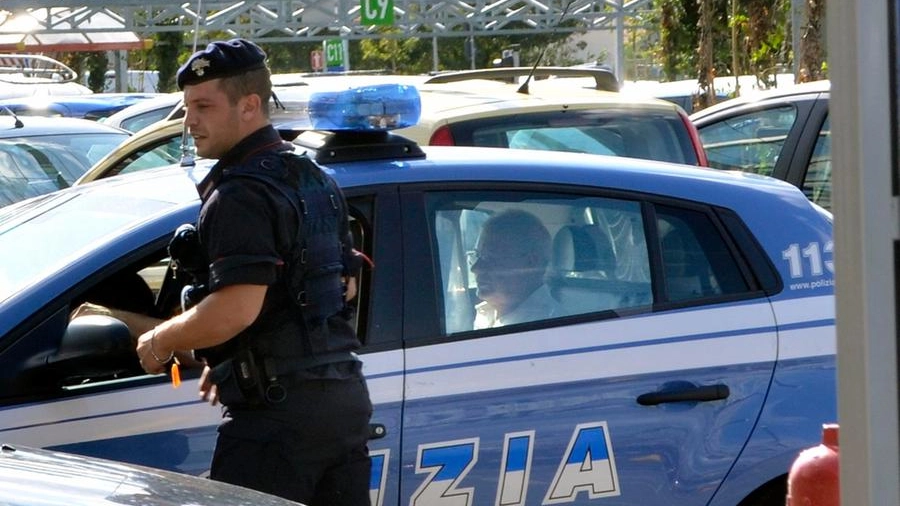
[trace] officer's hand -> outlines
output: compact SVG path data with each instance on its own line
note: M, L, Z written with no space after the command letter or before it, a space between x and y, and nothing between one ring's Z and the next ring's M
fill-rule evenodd
M218 404L217 391L216 385L210 380L211 368L207 365L205 365L200 377L199 384L199 392L201 400L208 402L210 405L214 406Z
M350 301L356 296L358 291L356 277L349 276L344 278L344 287L345 291L344 293L345 301Z
M170 358L171 350L165 350L157 349L159 342L154 343L154 336L153 329L141 335L138 339L136 350L141 365L145 372L149 374L158 374L166 372L166 363L156 358L158 357L162 359Z

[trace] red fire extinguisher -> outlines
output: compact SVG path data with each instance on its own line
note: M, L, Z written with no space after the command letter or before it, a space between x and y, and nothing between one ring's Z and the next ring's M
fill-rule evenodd
M840 502L839 479L839 424L824 424L822 434L822 444L802 451L792 464L788 477L788 489L786 506L839 506Z

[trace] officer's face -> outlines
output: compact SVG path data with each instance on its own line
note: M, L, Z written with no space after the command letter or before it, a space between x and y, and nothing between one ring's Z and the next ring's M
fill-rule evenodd
M241 114L242 100L235 104L231 104L225 92L220 89L219 78L197 84L185 86L184 92L185 114L184 121L195 143L197 155L208 158L219 158L245 136L245 130L241 128Z

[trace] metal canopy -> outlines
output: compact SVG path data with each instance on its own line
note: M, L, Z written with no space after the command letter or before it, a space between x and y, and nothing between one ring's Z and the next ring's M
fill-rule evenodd
M361 0L264 0L260 2L199 0L178 3L149 0L52 0L3 0L0 10L0 37L25 34L14 24L24 13L38 22L26 35L36 38L50 35L77 34L99 44L91 38L104 34L126 32L146 36L153 33L192 30L198 18L203 31L229 34L267 42L318 41L337 36L349 39L380 37L402 38L525 34L539 32L567 32L621 28L625 18L633 15L651 0L570 0L540 2L536 0L502 0L491 2L480 0L394 0L394 21L391 33L385 33L377 27L361 25ZM115 20L114 27L95 22L100 18ZM574 26L558 26L562 17Z
M89 15L78 10L53 8L54 9L32 9L14 14L0 11L0 52L15 52L19 51L40 52L91 51L143 49L145 45L144 41L132 32L125 30L123 20L113 13L101 12L94 12Z

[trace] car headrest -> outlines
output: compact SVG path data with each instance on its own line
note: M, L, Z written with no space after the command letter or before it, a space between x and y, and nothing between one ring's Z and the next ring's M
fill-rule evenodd
M553 243L553 269L558 272L575 272L579 273L602 272L611 277L616 265L616 261L611 242L604 232L595 226L589 225L580 226L568 225L563 227L556 233Z

